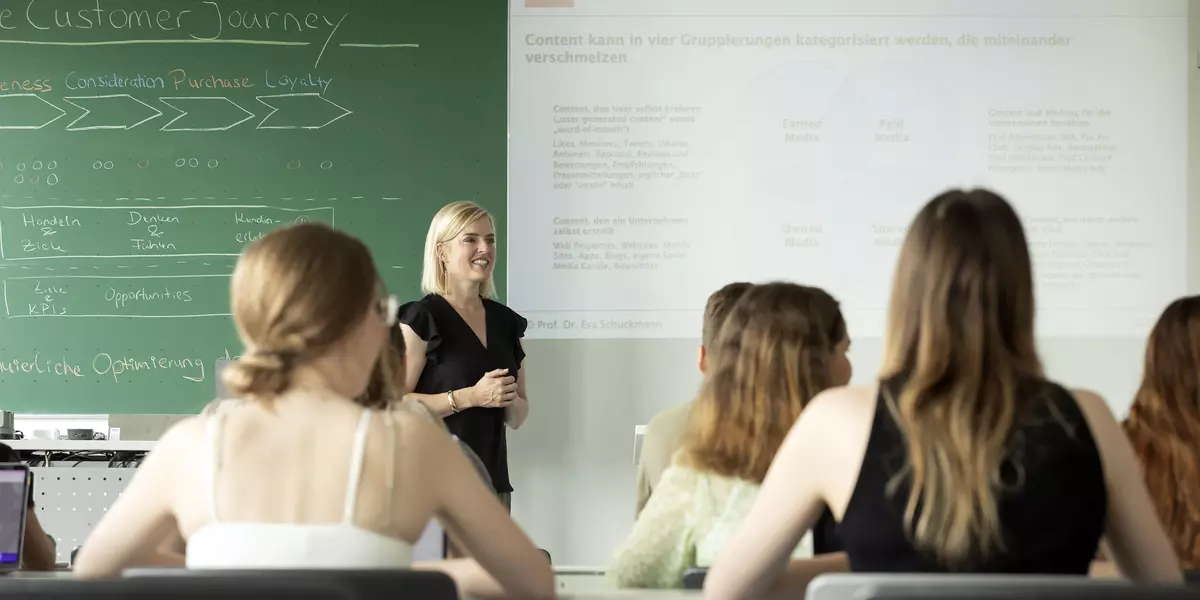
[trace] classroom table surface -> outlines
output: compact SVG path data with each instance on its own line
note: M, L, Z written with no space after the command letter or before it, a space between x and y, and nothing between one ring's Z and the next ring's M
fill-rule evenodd
M22 439L20 440L3 440L3 442L15 450L22 451L95 452L149 452L157 443L153 441L125 440L60 440Z

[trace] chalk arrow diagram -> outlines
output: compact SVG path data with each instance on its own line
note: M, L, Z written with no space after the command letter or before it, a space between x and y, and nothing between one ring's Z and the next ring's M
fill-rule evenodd
M35 94L18 93L0 95L0 129L20 129L35 130L40 129L52 123L65 115L66 111Z
M225 97L160 97L159 101L181 113L159 129L162 131L224 131L230 129L255 117L254 114Z
M351 114L351 111L327 99L315 92L257 96L258 101L272 109L255 129L320 129Z
M67 125L66 131L111 130L129 130L162 115L161 111L127 94L68 97L63 97L64 101L83 110L83 114Z

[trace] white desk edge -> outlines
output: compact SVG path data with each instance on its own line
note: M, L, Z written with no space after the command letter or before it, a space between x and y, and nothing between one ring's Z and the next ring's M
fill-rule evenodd
M25 439L21 440L0 440L15 450L22 451L58 451L81 452L91 451L98 452L146 452L151 450L157 442L151 441L119 440L115 441L103 440L58 440Z

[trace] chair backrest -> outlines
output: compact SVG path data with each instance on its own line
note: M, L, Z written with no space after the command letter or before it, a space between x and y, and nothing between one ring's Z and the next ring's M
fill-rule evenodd
M682 586L684 589L695 590L703 589L704 582L708 568L702 568L694 567L685 571L682 580Z
M1194 570L1188 570L1184 572L1184 574L1186 583L1190 586L1200 586L1200 571Z
M1200 592L1181 586L1151 586L1135 585L1125 580L1101 580L1078 576L970 575L925 574L828 574L819 576L809 584L805 598L809 600L991 600L1013 600L1035 598L1052 598L1058 600L1173 600L1179 598L1200 598Z
M21 578L0 578L0 597L36 600L117 600L132 599L159 600L165 598L173 600L261 600L265 598L284 598L300 600L365 600L366 596L356 594L335 582L305 581L291 581L285 578L256 578L247 580L223 578L186 579L164 578L88 581L65 579Z
M180 587L185 588L195 582L221 581L239 583L256 583L264 585L277 581L337 590L342 598L357 600L400 600L406 598L436 600L458 600L458 590L453 580L444 573L403 569L391 570L309 570L141 569L129 569L122 574L127 578L180 582Z

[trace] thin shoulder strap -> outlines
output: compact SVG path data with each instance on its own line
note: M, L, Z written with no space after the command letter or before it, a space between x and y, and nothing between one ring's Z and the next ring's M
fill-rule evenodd
M221 430L224 418L224 402L217 405L208 417L206 421L205 437L210 453L210 458L208 462L208 486L211 518L213 522L218 522L217 499L217 489L216 482L221 460Z
M371 421L372 411L368 408L364 408L355 435L350 461L350 472L346 493L343 520L345 524L353 524L354 512L356 506L358 489L360 483L368 430Z

